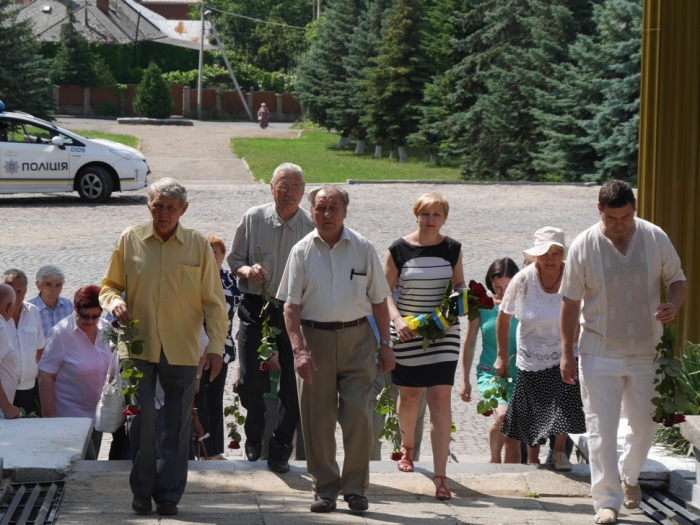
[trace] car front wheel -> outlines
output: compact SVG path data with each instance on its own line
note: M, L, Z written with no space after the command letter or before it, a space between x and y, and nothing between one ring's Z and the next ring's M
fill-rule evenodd
M96 204L106 201L111 195L113 188L113 182L108 172L103 168L96 166L92 166L82 170L78 176L77 189L81 199L85 202Z

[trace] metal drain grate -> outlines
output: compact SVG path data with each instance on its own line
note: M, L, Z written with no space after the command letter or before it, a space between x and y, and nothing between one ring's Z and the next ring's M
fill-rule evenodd
M646 515L658 523L665 525L700 525L700 518L688 510L669 496L655 491L643 492L640 508Z
M4 488L0 493L0 525L52 525L56 523L57 512L63 495L64 481L55 482L12 484Z

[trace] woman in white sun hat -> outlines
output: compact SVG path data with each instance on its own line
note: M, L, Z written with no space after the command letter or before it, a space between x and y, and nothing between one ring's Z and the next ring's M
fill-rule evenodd
M528 445L528 463L538 463L539 448L551 434L556 436L552 462L556 470L567 471L572 467L564 450L568 433L580 434L586 432L579 382L571 385L562 382L560 373L561 343L559 321L562 298L559 290L565 264L566 246L563 230L552 227L544 227L535 232L535 242L533 247L523 252L526 259L532 263L515 276L508 287L501 303L496 325L498 348L498 356L494 366L498 375L505 376L508 357L508 338L512 316L518 318L516 364L518 371L514 392L502 426L503 435L521 441Z

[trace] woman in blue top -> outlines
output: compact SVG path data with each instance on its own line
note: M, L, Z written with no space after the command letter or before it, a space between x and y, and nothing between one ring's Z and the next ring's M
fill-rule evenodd
M508 257L496 260L490 265L485 278L485 283L494 300L495 306L492 310L484 309L480 311L480 318L470 321L463 349L462 361L463 373L463 381L461 389L461 397L464 402L470 402L472 387L469 380L479 328L482 333L482 352L476 369L477 386L483 399L484 392L495 385L489 381L496 376L493 366L497 356L496 321L501 300L511 279L519 270L517 264ZM490 463L501 463L501 452L505 446L504 463L520 463L520 442L503 435L500 430L508 407L508 401L499 399L498 408L493 411L494 422L489 431L489 440L491 452ZM508 399L512 396L517 370L515 361L517 320L513 319L510 331L509 357L513 357L509 365L509 375L511 382L507 383Z

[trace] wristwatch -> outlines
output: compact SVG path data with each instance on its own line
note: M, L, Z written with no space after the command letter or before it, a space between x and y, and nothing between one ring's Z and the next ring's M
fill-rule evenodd
M380 346L385 345L386 345L393 348L393 345L391 340L383 340L383 339L379 341Z

